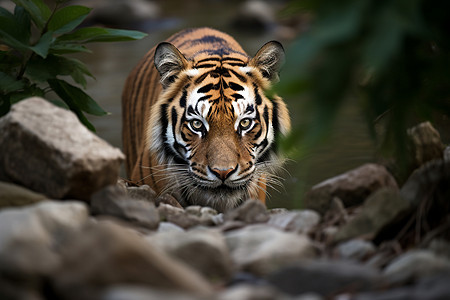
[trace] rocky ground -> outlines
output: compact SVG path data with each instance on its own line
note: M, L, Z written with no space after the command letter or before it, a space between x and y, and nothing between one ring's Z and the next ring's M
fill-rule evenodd
M123 155L80 125L72 113L52 106L42 99L32 98L16 104L8 115L0 119L0 272L0 299L105 299L109 300L142 299L292 299L300 300L343 299L371 300L412 299L450 299L450 214L449 195L450 163L438 134L427 122L410 131L416 169L401 187L385 167L377 164L368 164L316 185L305 196L306 210L267 209L258 201L250 200L234 210L220 213L211 208L195 206L181 208L171 195L158 196L147 186L132 186L116 178Z

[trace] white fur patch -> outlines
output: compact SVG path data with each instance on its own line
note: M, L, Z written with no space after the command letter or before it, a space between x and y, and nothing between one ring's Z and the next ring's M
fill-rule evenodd
M204 94L202 93L198 93L198 90L201 88L199 87L195 89L194 90L192 93L188 94L187 102L187 106L197 107L196 106L196 105L198 101Z
M199 70L197 69L188 69L190 70L186 70L185 72L188 76L192 77L197 75L199 74Z
M247 66L243 67L240 67L239 70L245 73L251 72L253 69L253 67Z
M209 130L209 125L207 121L206 120L207 115L211 106L211 105L208 100L200 101L198 100L206 94L202 93L198 93L199 88L201 87L197 87L193 92L188 95L187 102L187 107L191 106L194 110L196 113L197 118L201 119L207 131ZM192 116L187 116L188 121L189 120L193 119Z
M254 118L256 114L256 105L254 99L255 98L250 95L250 90L246 87L244 87L244 90L239 92L235 92L243 96L243 99L239 99L237 100L232 102L233 107L238 117L237 118L235 125L235 130L237 130L239 123L243 118L250 117ZM255 109L255 111L250 113L245 113L247 107L252 105Z

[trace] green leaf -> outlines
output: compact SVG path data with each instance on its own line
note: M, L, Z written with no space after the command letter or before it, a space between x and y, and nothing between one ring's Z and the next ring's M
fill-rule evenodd
M15 16L10 13L5 9L0 7L0 41L7 45L20 51L27 51L29 46L28 45L28 41L20 29L22 24L19 24L15 18Z
M86 76L88 76L95 79L95 78L90 72L87 68L85 64L78 60L73 58L64 58L67 66L67 68L71 70L67 75L70 75L75 82L81 85L85 88L87 83L85 77Z
M53 39L53 32L49 31L48 31L41 37L36 45L29 48L32 50L41 57L46 58L51 44Z
M50 79L54 79L58 76L70 76L78 83L85 86L86 80L83 78L79 78L85 75L94 78L94 77L89 71L83 63L76 59L50 54L44 59L41 57L33 57L29 62L26 71L27 76L36 81L41 82L45 82Z
M61 36L57 38L57 41L67 41L83 43L100 42L110 42L125 41L136 40L141 39L147 35L147 34L138 31L103 28L92 27L88 27L79 29L73 33L66 34Z
M90 96L85 93L80 89L62 80L56 79L52 79L48 81L53 90L70 106L66 101L66 98L68 98L80 109L90 114L98 116L102 116L108 114L108 113L101 108Z
M5 73L0 71L0 89L4 94L9 93L18 90L22 89L24 87L24 83L21 81L16 80L15 78Z
M48 25L48 29L52 31L56 34L63 34L71 31L77 27L78 25L82 23L92 9L87 7L81 6L67 6L57 11L50 20Z
M51 10L49 8L43 1L39 0L12 0L16 5L24 7L29 13L33 21L40 30L42 30L47 22L51 14Z
M11 74L16 74L18 69L19 69L22 62L22 58L11 50L7 51L0 51L0 70L1 70L6 73Z
M9 112L11 104L10 105L9 98L7 96L3 96L3 94L1 98L0 96L0 116L3 116Z
M54 43L50 46L49 53L56 54L63 54L76 53L83 52L88 53L92 53L92 51L82 45L67 43Z
M0 7L0 15L1 17L5 17L11 19L15 18L14 17L14 15L6 9L2 7Z
M48 82L50 86L53 90L67 105L70 109L72 111L76 114L81 123L85 125L91 131L95 132L95 128L87 119L79 107L74 98L74 94L73 96L70 92L70 87L68 90L67 87L68 86L74 87L64 81L55 79L53 80L49 80Z
M16 22L17 26L14 30L15 30L17 35L14 36L19 39L22 43L28 44L30 39L31 24L30 17L29 13L22 7L18 6L16 6L14 12L14 18Z
M9 46L18 50L22 52L29 50L29 49L28 45L24 44L20 41L15 38L11 35L1 29L2 28L4 28L2 24L4 24L3 23L0 16L0 40L0 41Z
M61 63L62 58L53 55L49 55L44 60L42 57L36 56L32 57L28 63L26 70L26 75L32 80L38 82L45 82L49 79L57 78L56 76L60 75L60 69L65 70L63 65Z
M11 104L14 104L24 99L31 97L36 96L44 98L45 94L44 90L34 85L31 86L27 87L22 91L14 92L9 94Z
M63 101L59 99L48 99L48 101L57 106L65 109L70 110L69 106Z
M94 126L89 121L83 113L82 111L77 108L75 110L71 109L73 111L77 114L77 116L83 125L85 125L90 131L95 132L96 132L96 130ZM69 107L71 106L69 105L68 105Z

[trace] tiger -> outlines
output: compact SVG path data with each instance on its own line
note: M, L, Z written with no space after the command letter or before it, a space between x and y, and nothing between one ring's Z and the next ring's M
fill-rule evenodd
M290 116L285 102L277 95L266 96L273 84L279 80L279 72L285 58L283 46L275 40L263 45L252 59L230 35L211 28L193 28L180 31L150 50L140 61L127 78L122 94L123 148L126 155L126 171L131 181L141 184L147 184L159 194L169 193L175 197L182 206L196 205L212 207L221 212L237 207L249 199L256 199L265 204L267 186L280 181L276 174L284 161L279 154L278 139L290 132Z

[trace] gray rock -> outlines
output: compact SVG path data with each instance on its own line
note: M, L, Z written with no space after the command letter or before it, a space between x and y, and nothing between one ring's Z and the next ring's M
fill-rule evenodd
M220 225L224 224L224 217L223 213L219 213L216 215L211 216L211 219L214 225Z
M365 262L365 265L379 269L383 268L392 261L392 250L391 252L389 248L388 250L380 250L377 252Z
M312 258L316 256L316 251L312 243L307 236L282 231L267 225L260 224L256 225L250 225L241 229L230 231L225 233L226 241L231 253L232 258L238 269L260 275L265 275L270 273L297 260Z
M366 259L371 256L375 253L376 249L373 243L364 240L358 239L354 239L342 243L336 246L334 250L335 255L341 259L361 261Z
M127 190L127 187L129 187L129 185L128 181L120 177L119 177L116 183L118 186L124 190Z
M330 207L333 198L336 197L340 199L346 207L358 205L364 202L367 197L375 191L383 187L397 188L397 183L391 174L383 166L375 164L365 164L365 165L315 185L305 196L305 204L306 208L312 209L324 214Z
M171 195L166 193L157 197L156 202L156 204L159 208L160 204L163 204L170 205L177 208L183 208L181 205L174 196Z
M100 299L105 300L161 300L206 300L211 299L208 297L204 297L193 294L188 294L185 292L167 291L149 288L150 287L131 285L119 285L108 288L102 292Z
M307 293L316 293L328 299L333 295L344 292L368 291L380 286L382 282L381 276L377 270L372 268L345 261L323 261L311 260L291 265L270 275L268 279L275 287L282 291L291 295L301 295Z
M278 214L271 214L268 224L287 231L293 231L299 233L308 233L319 223L320 219L320 215L316 212L312 210L293 210L293 211L277 213Z
M412 206L417 207L425 199L432 197L440 196L440 198L444 198L442 205L443 207L447 207L445 204L447 203L448 183L450 180L450 160L434 160L425 164L413 172L402 187L401 192L402 197L408 201Z
M442 271L446 271L450 272L450 261L446 258L435 255L432 251L424 250L411 250L401 255L395 259L385 268L383 273L389 282L394 284L409 283L419 278L431 275L434 275Z
M79 122L75 114L67 110L55 106L41 98L34 97L22 101L14 105L9 113L0 119L0 154L0 180L15 182L55 199L70 198L87 200L93 192L107 185L115 183L118 177L119 167L124 158L120 150L109 145L91 132Z
M446 146L448 147L445 147L443 156L444 160L450 160L450 146Z
M173 223L185 229L202 224L201 218L195 215L187 213L184 209L161 203L158 207L158 211L160 216L161 221L165 221Z
M202 220L202 224L207 225L217 225L223 223L223 220L221 220L218 212L214 209L210 207L202 207L200 210L200 219Z
M12 280L8 280L5 275L0 278L0 299L11 300L44 300L38 287L37 289L38 283L37 285L36 281L29 285L29 286L21 284L16 281Z
M269 213L263 203L257 200L246 200L243 204L236 208L232 210L228 211L224 213L224 221L242 221L248 224L259 223L263 223L268 221L270 217Z
M203 295L210 294L212 290L208 283L194 271L155 248L134 231L125 229L110 222L101 222L86 227L75 235L65 246L62 252L62 261L58 270L52 278L56 292L64 299L83 299L83 295L88 295L96 291L119 284L143 285L149 287L163 290L182 291Z
M445 258L450 261L450 241L448 241L444 239L437 238L432 240L429 244L427 248L438 256L444 257Z
M0 209L7 207L12 207L23 206L39 202L48 198L45 195L37 193L18 185L10 183L0 181Z
M377 191L368 198L357 215L350 221L339 229L338 233L334 236L334 241L338 242L362 236L369 238L374 238L381 232L387 228L388 226L401 220L411 211L411 204L402 197L396 189L384 188Z
M153 203L145 200L137 200L128 198L126 192L116 185L112 185L102 189L94 194L91 199L91 213L98 215L108 215L113 216L149 229L154 229L158 228L160 218L159 217L158 211Z
M268 209L269 214L272 215L283 213L285 213L289 212L289 210L285 208L271 208L273 209Z
M37 204L21 208L14 208L4 209L0 211L0 273L27 276L31 279L36 276L47 275L51 274L57 266L59 262L59 258L56 253L59 247L72 232L78 230L88 221L88 211L86 205L80 202L68 202L44 201Z
M173 231L180 232L184 232L184 229L177 225L169 222L160 222L158 228L157 232L160 233L172 232Z
M190 215L191 215L200 219L200 224L206 226L215 225L221 222L217 218L218 212L214 209L210 207L204 207L195 205L193 206L189 206L185 208L185 212Z
M444 272L432 276L428 276L420 280L416 285L397 288L383 291L379 291L364 293L353 295L352 299L357 300L433 300L441 300L450 299L450 272Z
M407 132L411 142L414 155L414 159L413 160L416 167L420 166L429 161L436 159L443 159L443 154L444 146L441 140L439 132L432 126L430 122L424 122L408 130Z
M210 207L201 207L200 211L200 215L202 216L204 215L208 215L213 216L218 214L217 210L214 209Z
M243 228L249 224L247 224L241 221L227 221L222 223L219 228L222 232L226 232L235 230Z
M324 298L316 293L306 293L295 297L293 300L324 300Z
M143 200L155 203L157 197L156 192L147 185L143 185L138 187L133 186L129 187L126 187L129 198L137 200Z
M335 226L328 226L324 228L323 227L321 234L323 235L324 239L327 243L331 243L335 238L335 237L339 230L339 227Z
M189 206L185 207L185 211L186 213L200 217L201 216L201 212L200 211L202 207L198 205L191 205L193 206Z
M167 218L170 215L186 214L183 208L180 208L172 206L168 204L161 204L158 207L159 212L160 210L160 216L162 220Z
M243 284L229 288L217 295L217 300L237 300L235 299L244 300L276 300L287 299L275 289L269 286L258 286Z
M159 248L164 252L183 262L199 272L212 281L217 282L225 282L231 277L232 271L232 264L225 240L221 233L215 230L199 229L197 230L191 230L184 232L173 231L156 234L148 237L148 241L153 245Z

